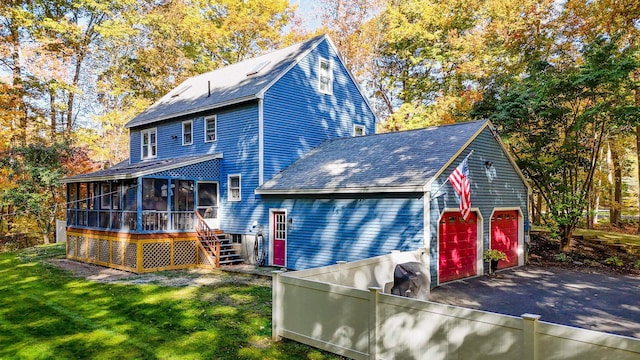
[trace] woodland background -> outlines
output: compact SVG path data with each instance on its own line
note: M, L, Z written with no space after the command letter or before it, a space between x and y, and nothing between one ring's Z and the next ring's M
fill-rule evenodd
M3 0L0 5L0 234L5 240L12 234L38 234L40 242L49 242L57 219L64 218L64 189L59 182L60 177L105 168L126 159L128 152L128 133L124 124L186 78L285 46L324 32L329 34L379 115L378 132L403 130L484 118L491 120L532 185L532 222L548 224L565 249L576 226L596 227L603 209L607 209L606 224L619 227L630 221L637 227L640 142L640 55L638 51L640 27L640 2L634 0L324 0L316 2L311 19L302 17L297 2L282 0Z

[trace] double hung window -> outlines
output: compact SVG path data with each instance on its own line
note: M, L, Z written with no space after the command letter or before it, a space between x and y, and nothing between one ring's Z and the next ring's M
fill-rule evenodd
M193 122L190 120L186 121L182 121L182 145L189 145L193 144Z
M157 132L156 128L151 128L153 129L149 129L141 131L141 160L156 158L157 156Z
M217 131L217 119L215 115L211 116L209 116L204 118L205 137L204 141L207 142L211 142L216 141Z
M327 94L332 94L333 76L332 64L329 60L320 58L319 67L319 92Z
M229 175L228 178L228 200L231 201L240 201L241 199L241 177L238 173L238 175Z

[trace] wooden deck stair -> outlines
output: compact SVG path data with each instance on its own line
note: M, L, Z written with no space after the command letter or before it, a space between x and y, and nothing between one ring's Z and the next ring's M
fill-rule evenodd
M199 241L199 244L216 268L220 267L222 265L228 265L239 264L243 262L241 257L234 248L230 238L220 230L212 229L208 226L200 214L196 211L196 214L198 221L196 225L196 230Z

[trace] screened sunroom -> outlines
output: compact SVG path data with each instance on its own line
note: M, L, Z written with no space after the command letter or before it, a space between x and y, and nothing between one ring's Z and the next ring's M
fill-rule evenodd
M204 219L217 220L217 212L218 183L212 180L207 181L188 179L173 179L146 177L136 179L67 183L67 226L74 227L130 232L193 231L196 209ZM141 185L141 196L139 200L137 190Z
M219 193L220 155L211 155L142 162L135 164L121 163L109 169L62 179L67 188L67 256L74 259L137 272L182 268L198 265L198 247L195 229L198 221L206 223L208 229L219 229Z

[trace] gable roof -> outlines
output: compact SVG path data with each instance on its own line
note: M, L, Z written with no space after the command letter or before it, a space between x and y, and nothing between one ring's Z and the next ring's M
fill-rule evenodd
M81 174L61 179L61 183L73 183L89 181L102 181L128 179L134 179L141 176L144 176L181 167L195 164L210 160L223 158L221 152L216 154L180 157L160 160L146 161L131 164L126 160L115 165L107 169L85 174Z
M334 193L379 192L423 192L426 184L433 178L441 173L454 159L489 123L488 121L469 122L415 130L339 139L325 142L305 155L282 172L266 182L256 190L256 194Z
M187 79L125 125L128 128L149 124L175 117L222 107L260 98L266 90L304 57L324 40L328 39L327 35L322 35L300 43L254 58L245 60L228 66Z

